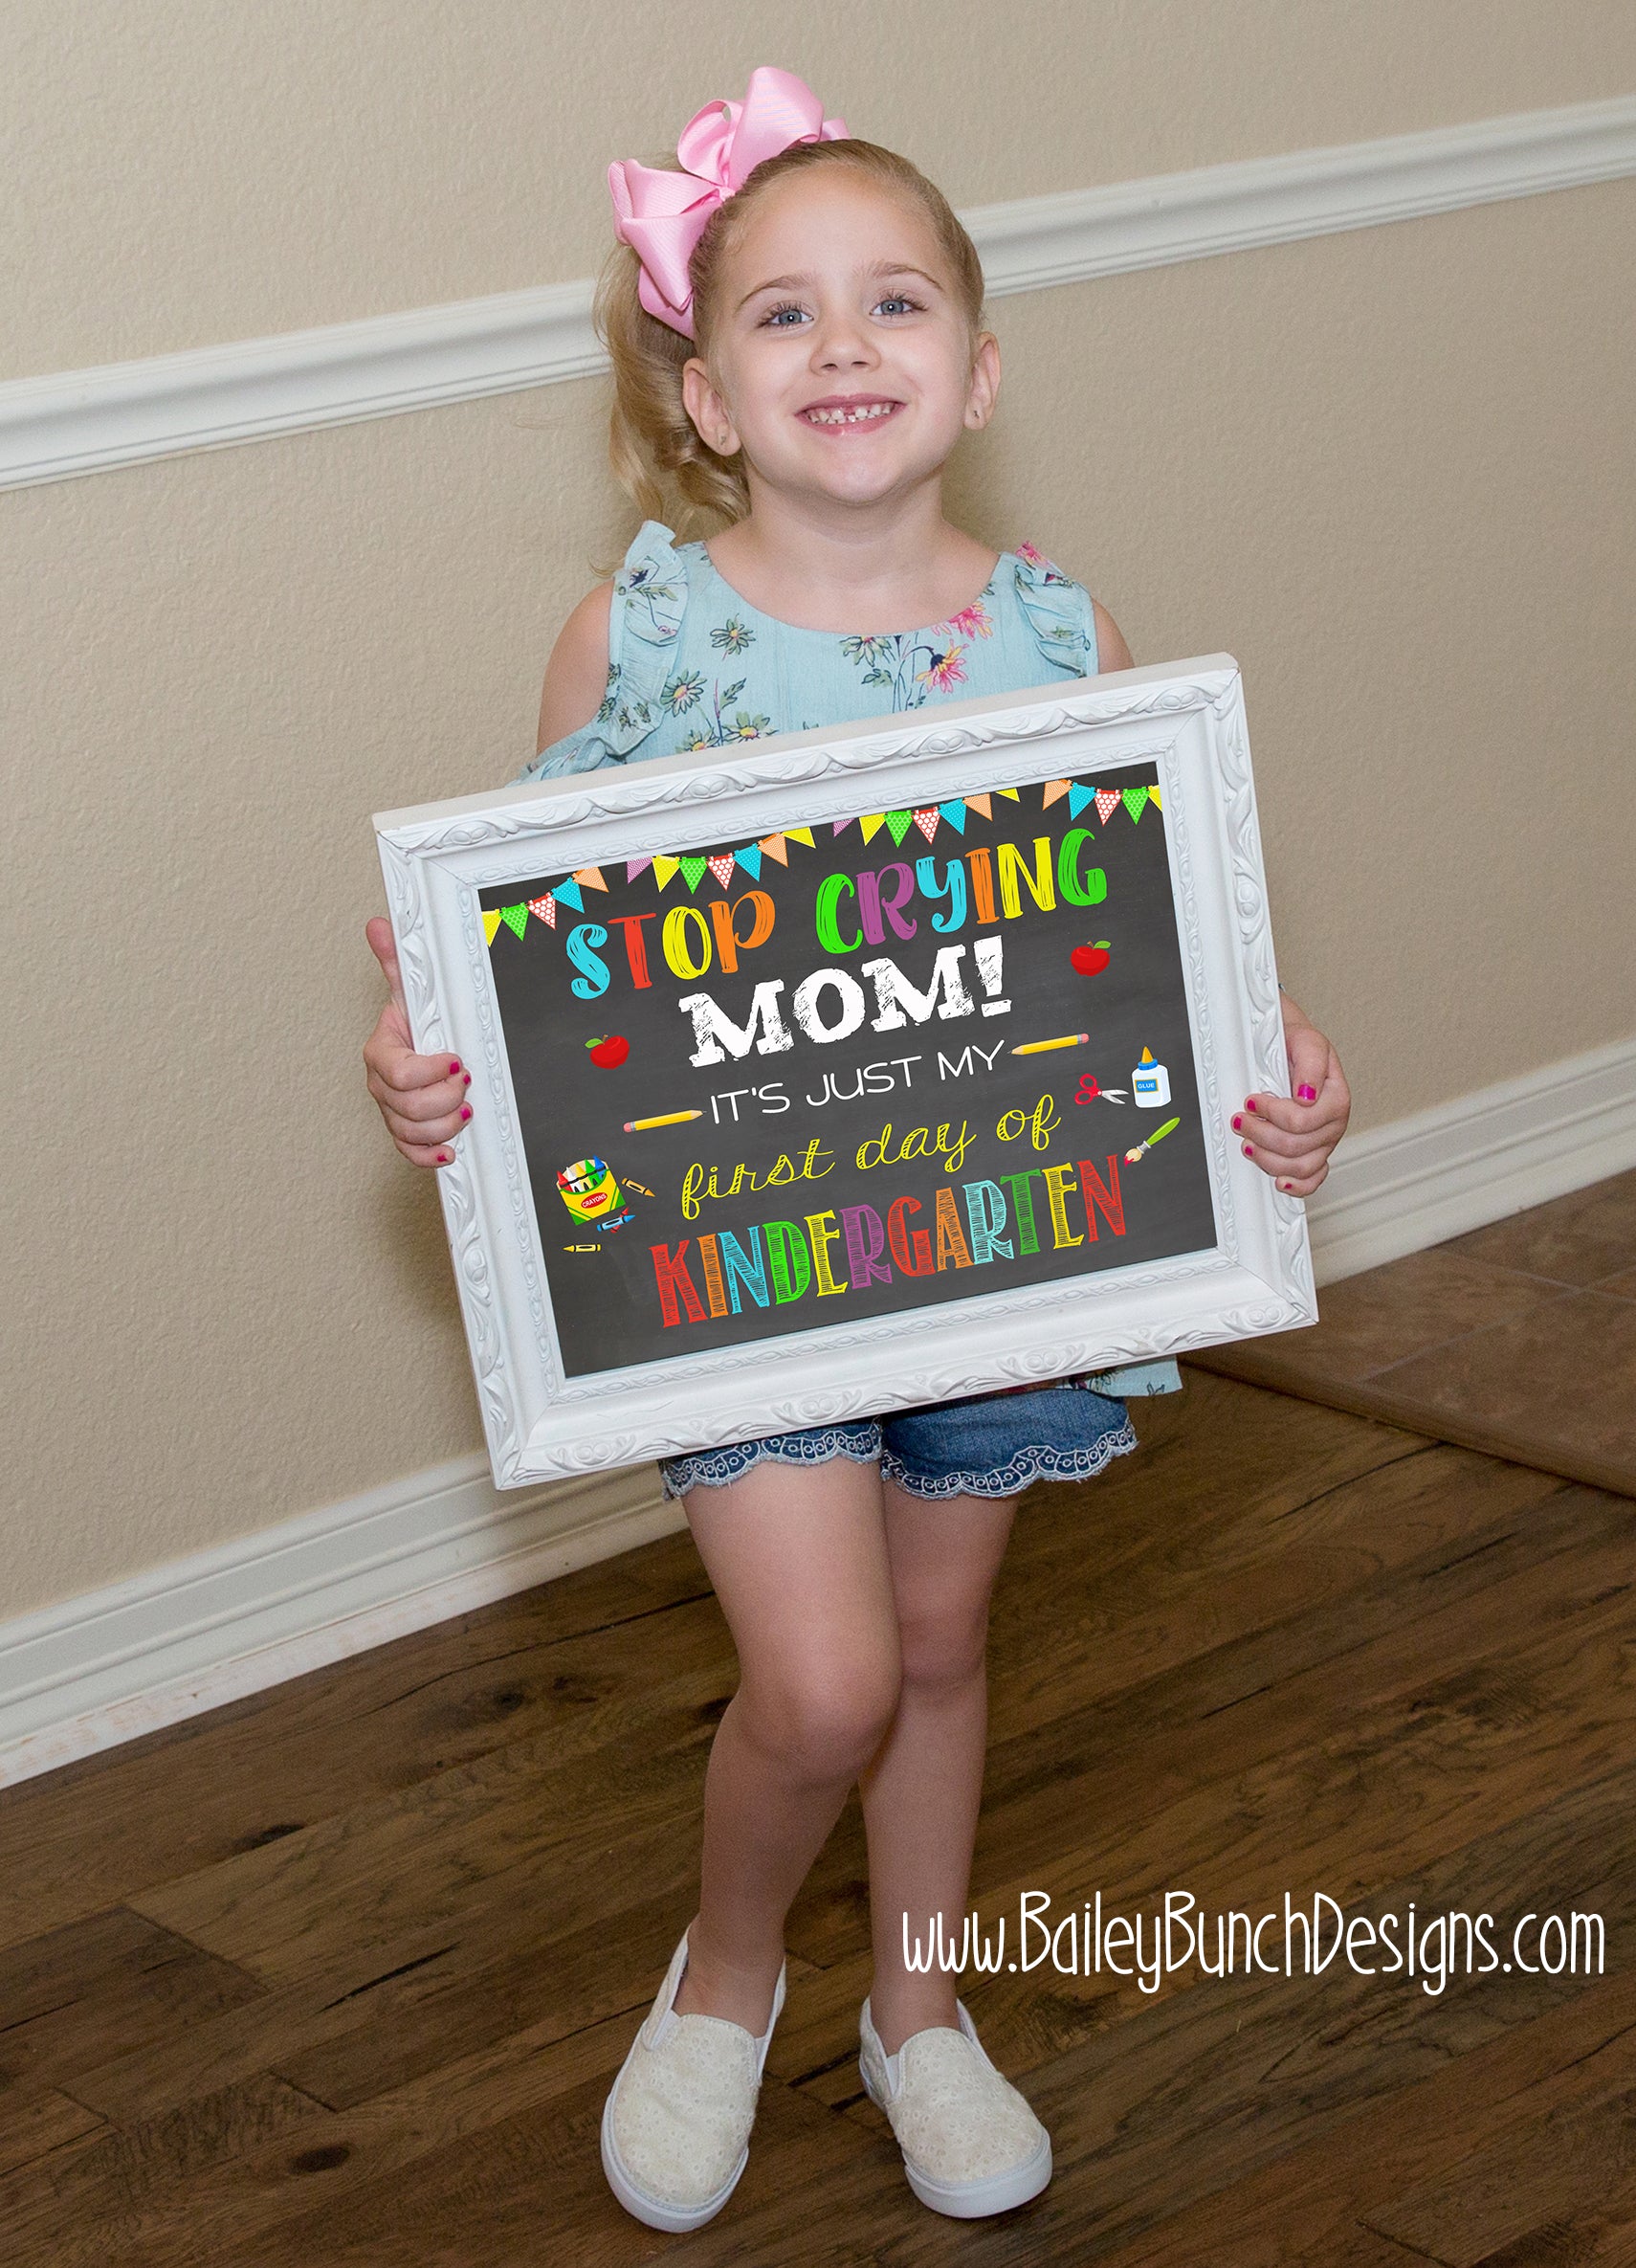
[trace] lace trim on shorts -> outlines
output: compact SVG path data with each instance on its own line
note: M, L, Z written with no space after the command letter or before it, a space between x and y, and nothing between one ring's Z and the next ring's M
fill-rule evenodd
M878 1422L871 1420L730 1445L719 1450L660 1460L660 1472L666 1498L678 1499L695 1485L725 1486L765 1459L787 1464L809 1464L827 1461L838 1455L859 1463L875 1462L881 1454Z
M1127 1417L1124 1423L1085 1447L1060 1448L1050 1445L1026 1445L1006 1465L987 1470L964 1469L935 1479L914 1474L890 1448L882 1452L882 1474L909 1494L930 1501L962 1495L998 1499L1020 1493L1037 1479L1086 1479L1103 1469L1115 1456L1128 1454L1140 1446L1135 1430Z

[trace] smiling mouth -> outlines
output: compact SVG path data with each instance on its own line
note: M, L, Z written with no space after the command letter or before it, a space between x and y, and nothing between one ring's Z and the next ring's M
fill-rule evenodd
M844 430L882 424L903 405L897 401L875 398L862 401L818 403L798 413L806 423L826 430Z

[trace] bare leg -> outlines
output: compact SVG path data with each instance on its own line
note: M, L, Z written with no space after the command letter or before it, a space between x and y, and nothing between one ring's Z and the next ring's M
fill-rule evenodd
M899 1703L889 1732L859 1780L869 1851L873 1969L870 2011L885 2053L893 2056L911 2034L932 2025L957 2027L957 1975L908 1970L903 1960L904 1914L911 1938L926 1939L933 1915L942 1912L945 1928L958 1940L966 1906L984 1766L987 1715L985 1655L989 1600L1014 1521L1017 1498L918 1500L885 1480L882 1487L902 1664Z
M689 1927L690 1959L674 2003L676 2012L722 2015L761 2036L770 2015L787 1910L897 1706L899 1666L896 1615L878 1467L839 1458L810 1467L763 1462L728 1486L694 1488L685 1501L690 1526L731 1629L740 1658L741 1683L720 1721L707 1768L699 1912Z

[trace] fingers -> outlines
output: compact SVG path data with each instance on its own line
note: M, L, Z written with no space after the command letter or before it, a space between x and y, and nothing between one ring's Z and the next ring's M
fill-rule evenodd
M1261 1093L1247 1097L1243 1111L1234 1114L1230 1123L1245 1155L1275 1180L1280 1190L1297 1196L1309 1196L1327 1176L1329 1157L1344 1132L1351 1103L1336 1063L1332 1077L1327 1067L1299 1084L1304 1091L1291 1099Z
M387 978L393 1003L407 1019L407 1003L405 999L395 943L390 923L385 916L376 916L365 924L365 937Z

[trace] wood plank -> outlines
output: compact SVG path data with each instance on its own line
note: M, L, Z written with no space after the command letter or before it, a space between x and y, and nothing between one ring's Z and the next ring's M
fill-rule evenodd
M15 1787L0 1796L0 1946L121 1902L130 1896L502 1747L530 1727L575 1744L586 1740L582 1722L598 1707L608 1663L626 1659L638 1626L702 1604L724 1629L691 1538L684 1531L315 1672Z

